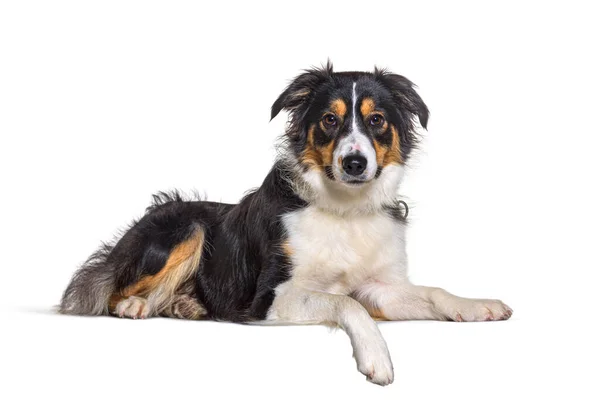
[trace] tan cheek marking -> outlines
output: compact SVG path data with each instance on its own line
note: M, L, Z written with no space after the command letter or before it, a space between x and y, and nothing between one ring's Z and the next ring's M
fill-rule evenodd
M388 151L388 149L386 146L382 145L376 140L374 139L373 141L376 154L376 159L378 166L383 166L384 160L386 155Z
M322 165L322 158L318 150L315 149L314 142L314 135L315 125L313 124L309 129L307 137L307 143L301 157L301 162L305 165L309 167L313 167L320 168Z
M400 141L397 129L392 124L391 128L392 136L392 142L391 146L385 154L381 165L386 166L392 163L403 164L400 143Z
M347 107L345 102L341 99L336 99L331 103L330 107L331 111L335 113L339 118L344 118L346 114L347 110Z
M364 98L361 104L360 110L363 117L365 118L374 111L375 107L375 103L372 98Z
M323 147L319 149L319 151L321 155L321 159L322 165L327 166L328 166L332 165L333 159L334 143L332 140L330 143Z

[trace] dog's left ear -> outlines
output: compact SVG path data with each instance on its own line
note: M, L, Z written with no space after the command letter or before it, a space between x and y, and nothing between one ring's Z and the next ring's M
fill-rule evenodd
M294 79L286 89L282 93L273 104L271 110L271 121L282 110L286 110L294 114L302 114L308 107L312 97L319 86L333 75L333 67L329 59L326 65L321 68L313 68L306 71Z
M398 106L417 116L421 125L426 130L429 116L429 110L424 102L414 89L415 85L409 80L403 76L391 73L385 70L375 68L375 76L380 81L392 92L392 95Z

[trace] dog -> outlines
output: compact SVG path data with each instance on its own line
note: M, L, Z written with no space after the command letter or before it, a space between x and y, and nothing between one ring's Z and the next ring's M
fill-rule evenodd
M377 68L372 72L335 72L330 62L321 68L311 68L295 78L271 106L271 120L283 110L290 114L278 157L261 186L235 204L185 199L177 192L156 194L150 208L115 243L105 244L78 269L64 293L59 308L62 313L81 315L112 315L134 319L161 316L189 319L208 319L247 323L278 324L326 324L340 327L349 335L358 369L371 383L389 385L394 377L392 361L375 319L394 320L424 319L462 321L508 320L513 311L500 300L470 299L455 296L442 289L414 285L407 279L407 256L405 248L406 214L408 209L396 196L407 162L419 140L418 124L426 130L430 112L408 78Z

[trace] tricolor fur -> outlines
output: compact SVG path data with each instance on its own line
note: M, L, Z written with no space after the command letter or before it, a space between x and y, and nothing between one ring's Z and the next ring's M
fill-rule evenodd
M272 106L272 118L285 109L290 115L280 156L260 187L235 205L203 201L184 200L178 193L156 195L152 207L113 245L105 245L82 265L64 293L60 308L63 313L141 318L156 316L280 324L332 324L342 327L350 337L359 369L370 381L383 385L393 382L393 370L386 344L373 319L401 320L426 319L465 321L499 320L509 318L513 311L500 301L459 298L441 289L411 285L407 278L404 213L397 199L397 191L404 173L404 167L417 143L416 127L427 127L429 111L411 82L402 76L377 69L373 72L334 72L329 62L325 68L308 70L293 81Z

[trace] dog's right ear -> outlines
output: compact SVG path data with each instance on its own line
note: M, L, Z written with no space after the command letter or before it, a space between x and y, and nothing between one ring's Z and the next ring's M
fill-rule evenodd
M299 113L301 114L306 111L315 92L321 84L331 77L333 73L333 67L329 59L326 65L321 68L313 68L306 71L294 79L273 104L271 110L271 120L278 115L281 110L286 110L295 114Z

